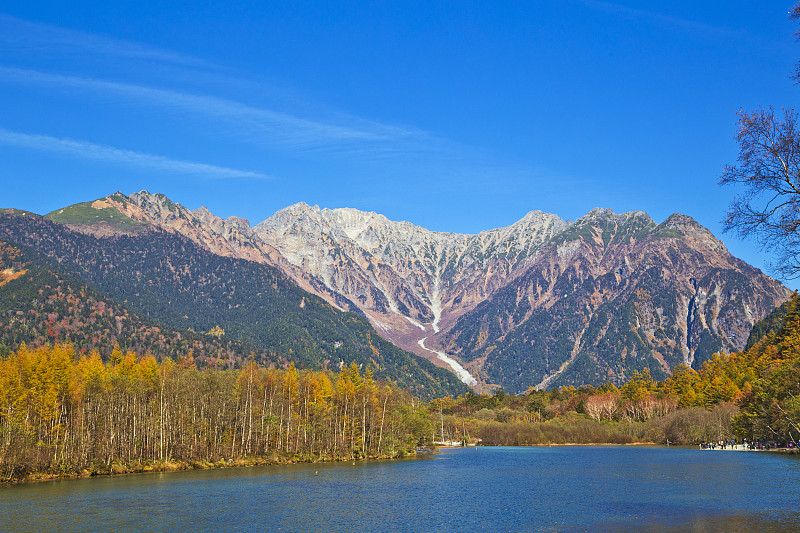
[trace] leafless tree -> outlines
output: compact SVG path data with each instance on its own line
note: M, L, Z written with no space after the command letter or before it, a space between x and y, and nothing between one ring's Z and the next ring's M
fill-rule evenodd
M753 112L739 111L739 130L736 137L739 146L737 165L727 165L718 181L722 185L740 185L745 189L734 198L724 220L724 231L733 231L742 237L755 239L764 249L774 255L772 267L779 276L786 278L797 278L800 274L800 185L800 140L797 129L797 113L792 109L785 109L778 114L771 106ZM789 12L790 20L800 19L800 1ZM800 83L800 63L798 63L793 77ZM800 40L800 30L795 35Z

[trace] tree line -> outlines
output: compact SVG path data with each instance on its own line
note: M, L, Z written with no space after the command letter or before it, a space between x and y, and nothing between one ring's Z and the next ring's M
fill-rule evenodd
M157 359L115 349L105 363L97 352L79 355L69 343L29 348L24 345L0 362L0 474L8 481L32 475L83 475L193 466L209 466L224 463L335 460L403 456L430 435L423 405L396 385L375 380L370 369L361 370L355 363L336 372L297 370L292 363L284 369L262 367L251 361L238 370L198 370L191 359Z

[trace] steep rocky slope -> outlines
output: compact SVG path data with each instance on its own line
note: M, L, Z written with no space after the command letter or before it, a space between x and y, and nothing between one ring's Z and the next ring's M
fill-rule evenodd
M524 267L541 244L567 226L558 216L533 211L514 225L473 235L433 232L407 222L394 222L381 215L350 209L322 209L301 203L282 210L255 227L255 232L262 240L281 252L288 261L312 274L336 292L344 294L368 314L386 336L396 342L413 346L420 337L420 332L435 333L508 282L520 268Z
M623 382L633 370L648 368L655 377L665 377L680 362L697 368L715 352L743 349L753 323L791 295L787 288L729 254L723 244L691 218L676 213L658 226L643 212L619 214L595 209L542 247L529 269L461 319L437 340L449 351L460 356L475 373L517 392L535 384L540 387L601 381Z
M458 314L458 309L472 307L471 302L480 301L498 285L542 243L567 225L556 216L533 212L511 227L488 231L475 235L433 232L407 222L393 222L378 214L349 209L324 209L298 204L280 211L254 228L257 235L280 251L288 261L313 273L327 284L341 292L353 294L360 303L371 309L398 311L421 322L430 322L442 317L442 312Z

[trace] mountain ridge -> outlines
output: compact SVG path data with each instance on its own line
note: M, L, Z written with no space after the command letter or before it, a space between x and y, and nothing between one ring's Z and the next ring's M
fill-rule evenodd
M348 208L327 209L300 202L282 209L254 226L238 216L221 220L204 207L191 211L161 195L142 191L126 197L119 192L104 199L133 220L181 234L217 254L264 263L276 267L304 288L342 310L356 311L368 317L378 332L396 345L454 369L465 366L484 388L498 386L549 386L570 381L609 379L622 382L629 373L647 367L657 373L668 372L676 363L701 364L711 348L730 350L744 348L747 328L790 295L788 289L732 256L713 234L689 216L675 212L659 224L642 210L616 214L610 209L597 207L573 222L534 209L509 226L468 234L431 231L407 221L395 222L377 213ZM507 344L524 328L552 347L540 353L531 347L510 376L495 359L508 349ZM616 323L594 324L612 301L620 311L633 305L631 331L622 331ZM582 322L546 333L530 325L529 320L556 320L565 325L580 315ZM602 346L604 335L622 339L619 354ZM659 324L646 327L633 347L633 323ZM742 296L728 307L730 287L738 294L754 293L757 297ZM597 363L593 350L617 363ZM570 317L560 301L565 299L574 300ZM646 315L652 307L659 320ZM496 313L477 319L477 313Z

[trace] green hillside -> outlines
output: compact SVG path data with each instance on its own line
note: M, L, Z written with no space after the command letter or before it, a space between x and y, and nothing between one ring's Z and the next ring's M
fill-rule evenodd
M117 229L130 232L141 231L147 227L146 223L139 222L132 219L112 207L97 208L93 207L94 201L90 201L76 204L56 210L44 216L45 218L61 224L81 226L79 225L86 225L105 224ZM121 195L114 195L120 197L125 198Z

